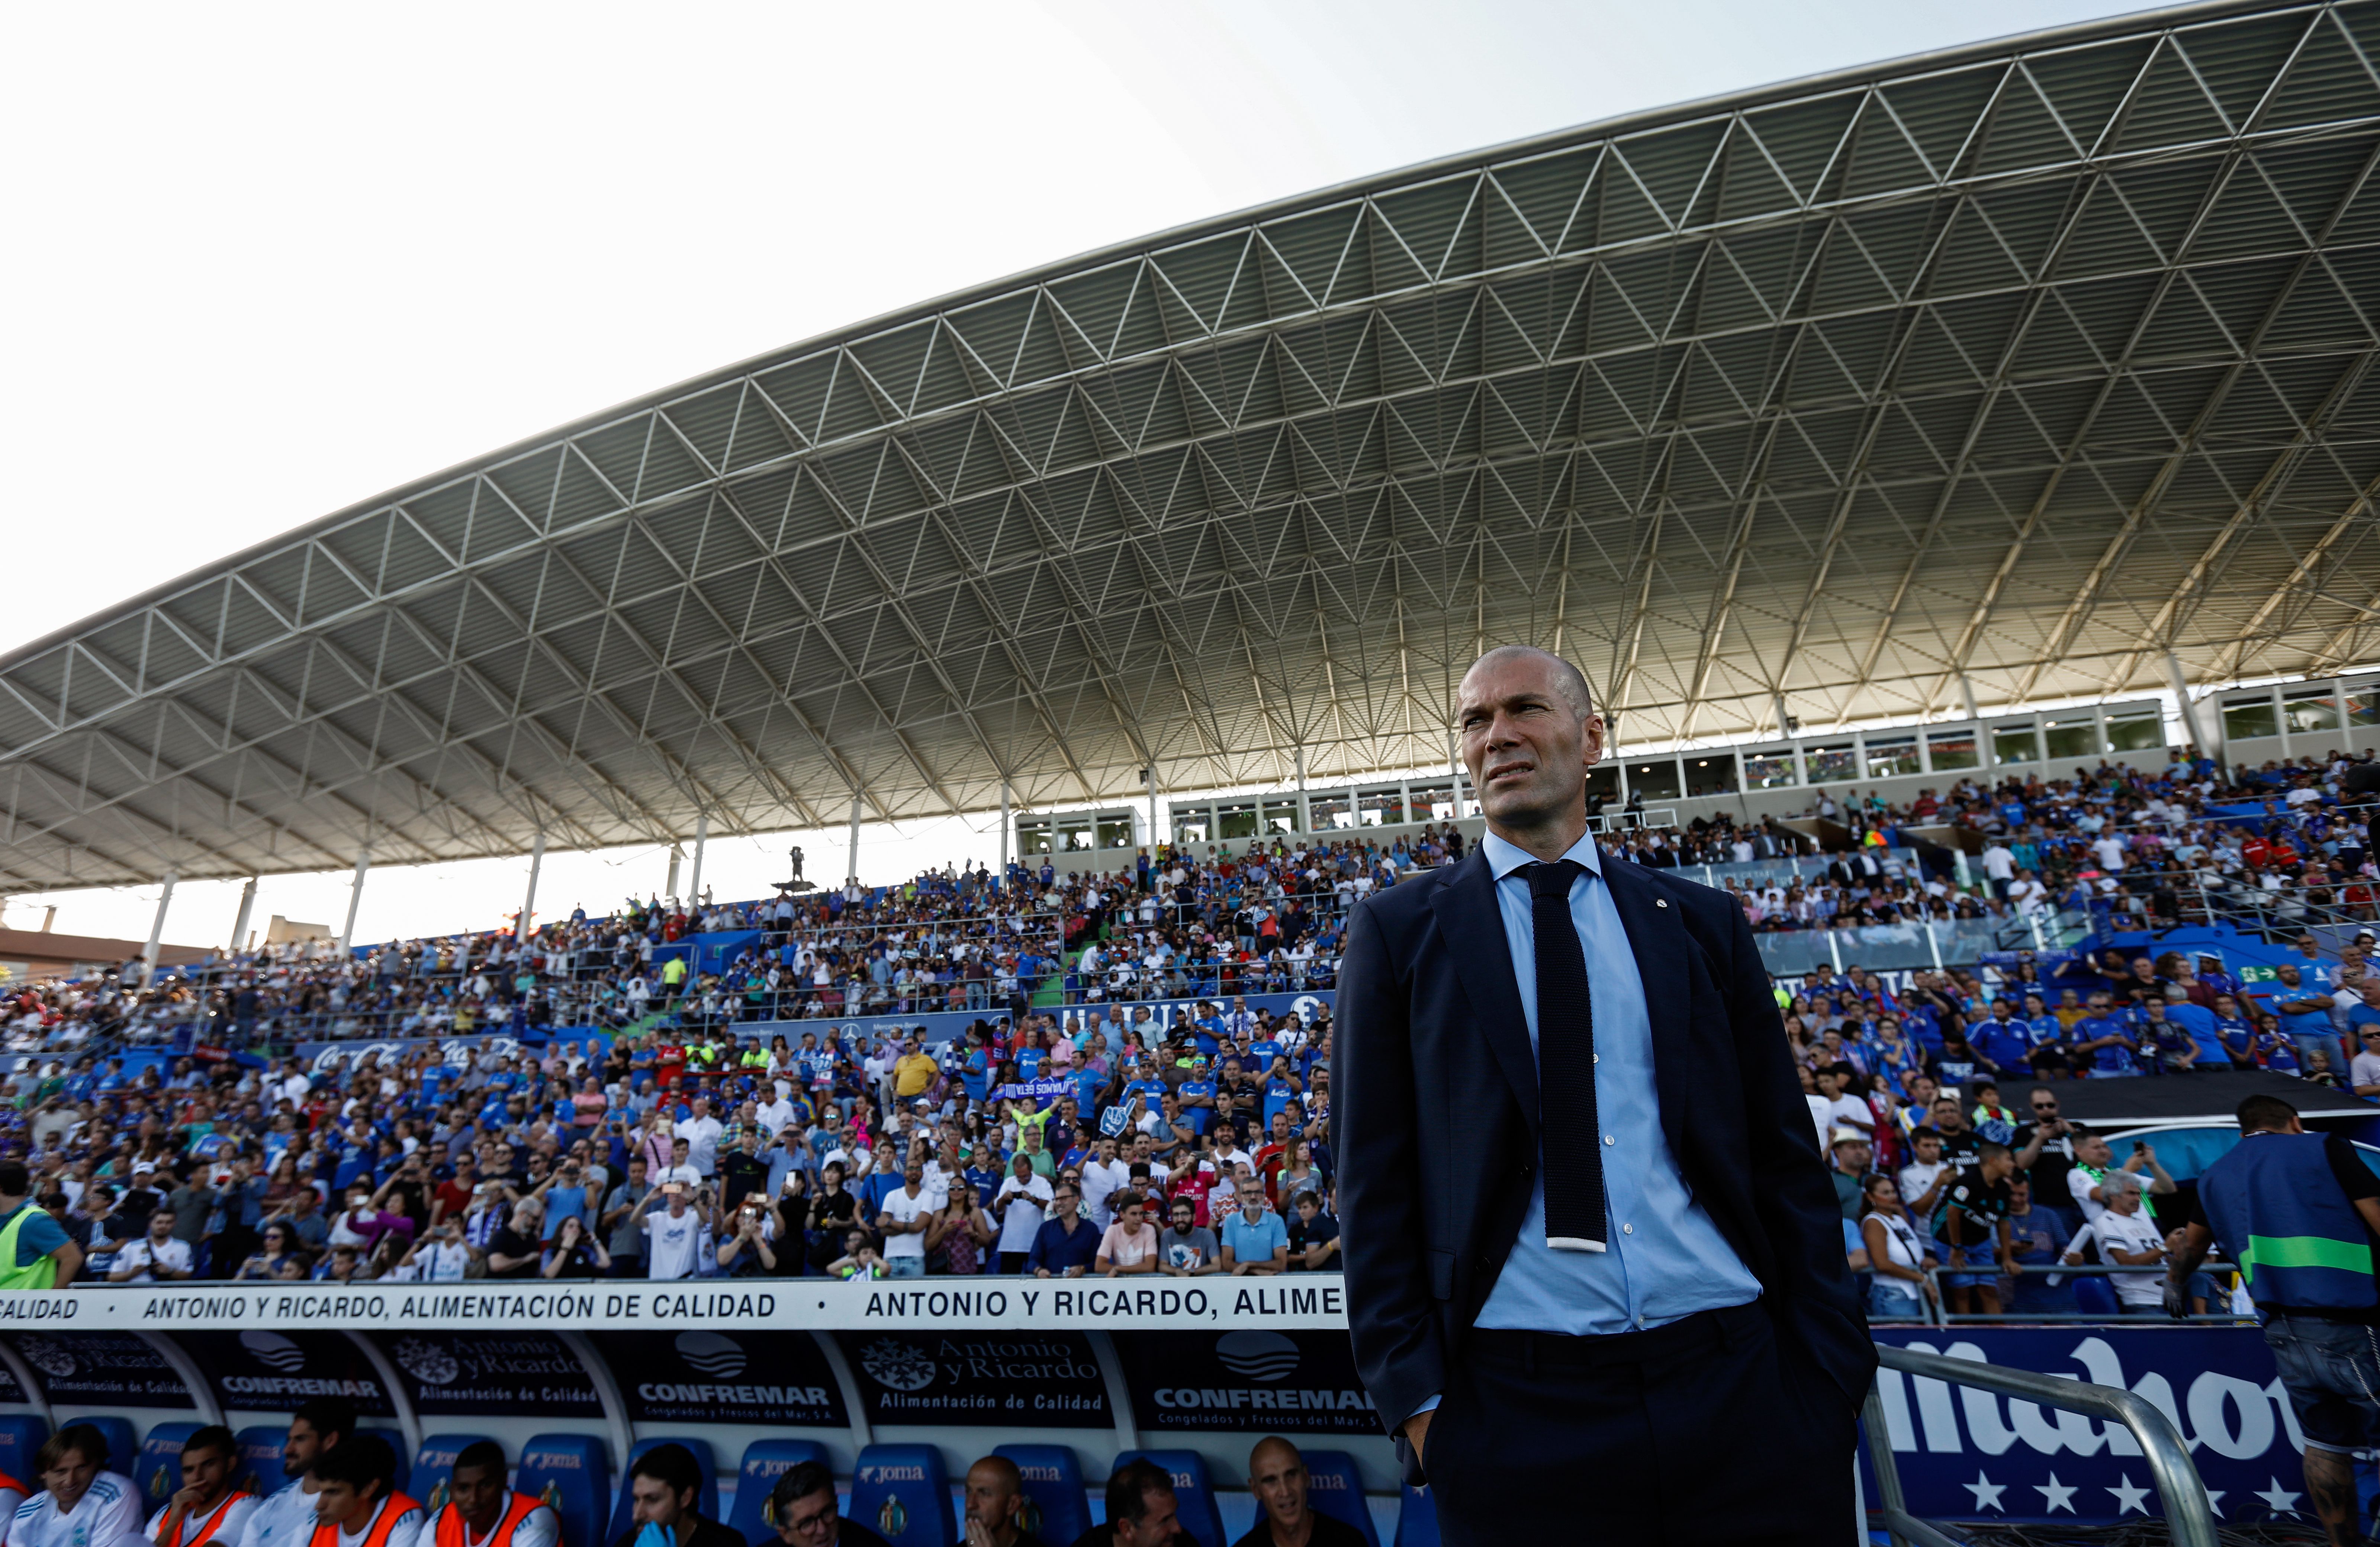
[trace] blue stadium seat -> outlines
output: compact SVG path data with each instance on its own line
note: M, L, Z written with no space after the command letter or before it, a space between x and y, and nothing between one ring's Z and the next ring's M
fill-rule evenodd
M396 1431L358 1424L358 1434L374 1434L387 1444L395 1463L395 1491L414 1496L410 1484L412 1473L412 1454L404 1434Z
M1370 1547L1379 1547L1378 1539L1354 1458L1345 1452L1327 1450L1312 1450L1301 1452L1309 1476L1308 1502L1317 1512L1330 1516L1360 1530Z
M118 1471L138 1465L140 1452L132 1424L125 1418L60 1414L60 1429L78 1424L87 1424L100 1431L106 1440L110 1456L109 1469Z
M719 1518L719 1495L714 1457L709 1441L689 1437L657 1436L637 1442L629 1453L613 1511L607 1541L631 1529L633 1519L632 1493L634 1467L647 1453L665 1443L679 1443L691 1452L697 1460L702 1481L698 1503L700 1515L714 1521Z
M411 1476L416 1488L428 1492L405 1491L421 1502L432 1516L446 1503L452 1468L461 1450L486 1438L480 1434L449 1432L426 1436L414 1458Z
M202 1426L185 1421L156 1424L150 1428L141 1442L136 1465L129 1469L142 1492L147 1509L152 1512L163 1507L183 1483L179 1458L184 1443Z
M960 1535L940 1451L932 1445L882 1444L865 1447L858 1456L845 1515L880 1532L892 1547L949 1547Z
M725 1523L750 1542L765 1542L776 1534L774 1524L768 1517L769 1495L780 1477L797 1464L813 1460L832 1467L832 1457L824 1446L815 1442L793 1440L765 1440L754 1442L745 1449L738 1469L733 1513Z
M1132 1460L1148 1459L1171 1474L1177 1500L1180 1526L1203 1547L1224 1547L1225 1541L1216 1497L1203 1456L1196 1452L1183 1450L1136 1450L1121 1453L1114 1463L1118 1469Z
M49 1434L49 1426L44 1419L35 1415L13 1414L0 1417L0 1472L30 1484L37 1491L35 1455Z
M268 1496L280 1489L285 1480L282 1461L287 1436L286 1423L251 1426L238 1430L236 1436L240 1452L238 1471L241 1485L261 1495Z
M601 1509L611 1491L608 1456L602 1442L593 1436L565 1433L535 1435L523 1445L514 1488L520 1492L537 1497L555 1510L562 1523L562 1547L604 1547L612 1539L602 1534L606 1522Z
M1439 1535L1433 1495L1425 1490L1417 1490L1408 1485L1402 1489L1402 1502L1393 1547L1439 1547Z
M2115 1318L2120 1314L2120 1306L2109 1276L2099 1274L2071 1276L2068 1281L2071 1285L2076 1309L2085 1314Z
M1025 1530L1050 1543L1070 1543L1089 1531L1092 1525L1087 1500L1084 1478L1075 1451L1067 1445L1011 1443L995 1446L995 1454L1013 1461L1023 1474L1026 1505Z

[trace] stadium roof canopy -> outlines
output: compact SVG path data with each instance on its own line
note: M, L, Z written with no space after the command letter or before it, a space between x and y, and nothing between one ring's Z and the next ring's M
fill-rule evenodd
M261 545L0 660L0 886L269 871L520 852L539 832L570 847L808 825L956 810L1137 796L1145 765L1171 790L1311 776L1443 761L1454 678L1486 643L1536 640L1576 659L1635 742L1803 726L2168 685L2337 667L2365 654L2380 603L2373 498L2379 477L2380 2L2195 6L1977 46L1633 116L1371 179L1111 249L769 355L488 456Z

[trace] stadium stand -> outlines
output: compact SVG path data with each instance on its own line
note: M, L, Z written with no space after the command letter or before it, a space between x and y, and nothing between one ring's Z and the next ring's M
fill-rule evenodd
M137 1245L162 1208L197 1277L434 1280L474 1277L1025 1272L1054 1187L1072 1181L1096 1230L1119 1187L1193 1202L1192 1241L1247 1175L1285 1214L1282 1189L1320 1193L1322 1236L1334 1228L1328 1074L1331 969L1346 909L1412 870L1460 860L1469 840L1452 821L1388 845L1287 839L1158 852L1111 874L943 870L896 886L697 906L650 899L534 932L381 943L337 960L298 946L205 962L158 978L27 984L6 1004L17 1049L0 1145L31 1163L42 1206L87 1249L86 1282L175 1275L178 1256ZM1729 889L1768 955L1791 1048L1815 1100L1869 1141L1869 1164L1900 1177L1947 1093L1974 1132L1998 1134L1978 1082L2167 1072L2190 1067L2268 1068L2371 1095L2339 1037L2380 1010L2355 933L2374 916L2360 810L2341 803L2349 755L2231 769L2178 751L2156 770L2110 763L2070 780L1965 779L1894 804L1856 789L1814 791L1806 818L1650 829L1604 812L1607 850ZM2323 1004L2286 1000L2192 951L2109 952L2134 932L2190 925L2307 946ZM692 1184L700 1237L693 1252L651 1249L648 1189L671 1178ZM915 1165L929 1223L922 1253L881 1259L876 1230ZM922 1020L861 1032L843 1018L851 1004L920 1017L956 1009L964 1029L929 1039ZM1281 988L1305 990L1293 1007L1248 1005Z

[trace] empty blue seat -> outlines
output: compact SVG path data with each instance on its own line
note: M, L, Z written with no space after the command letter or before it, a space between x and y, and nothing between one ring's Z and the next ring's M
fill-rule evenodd
M0 1471L28 1484L35 1492L40 1490L35 1463L36 1453L48 1437L49 1426L45 1420L35 1415L13 1414L0 1417Z
M1362 1532L1370 1547L1379 1547L1377 1529L1370 1513L1354 1458L1343 1451L1310 1450L1301 1452L1308 1475L1308 1502L1316 1511L1338 1519Z
M486 1438L480 1434L449 1432L426 1436L414 1458L412 1473L413 1489L404 1490L424 1504L427 1512L432 1516L446 1504L455 1460L465 1448Z
M750 1542L765 1542L777 1534L769 1508L770 1493L782 1475L802 1462L816 1461L832 1468L832 1458L825 1446L815 1442L794 1440L765 1440L754 1442L745 1450L738 1469L733 1513L726 1524Z
M182 1484L180 1456L185 1443L202 1426L185 1421L154 1424L142 1438L136 1464L128 1468L141 1491L149 1511L162 1509Z
M846 1515L883 1535L892 1547L950 1547L959 1535L949 1486L939 1449L929 1444L880 1444L862 1448L853 1477Z
M1393 1547L1439 1547L1440 1537L1435 1513L1434 1497L1426 1490L1417 1490L1408 1485L1402 1488L1401 1507Z
M1022 1473L1026 1498L1025 1530L1047 1542L1070 1543L1090 1531L1091 1524L1083 1475L1075 1453L1067 1445L1011 1443L997 1446L994 1453L1014 1462Z
M719 1494L714 1458L709 1442L698 1438L659 1436L636 1442L629 1454L613 1507L607 1541L631 1529L633 1522L632 1493L635 1464L650 1451L665 1443L680 1443L694 1455L702 1479L698 1503L698 1512L705 1517L717 1521Z
M358 1434L373 1434L387 1444L395 1464L394 1491L414 1496L410 1483L412 1472L412 1453L403 1433L396 1431L358 1425Z
M109 1450L108 1470L121 1471L138 1465L140 1453L132 1425L127 1419L110 1416L60 1415L60 1430L77 1424L88 1425L98 1430L105 1438Z
M284 1485L283 1459L288 1430L286 1424L249 1426L237 1431L236 1437L239 1448L238 1484L261 1496L270 1496Z
M1196 1452L1183 1450L1136 1450L1121 1453L1114 1463L1118 1470L1132 1460L1147 1459L1170 1473L1177 1501L1180 1526L1203 1547L1224 1547L1225 1541L1217 1500L1203 1456Z
M569 1432L535 1435L523 1445L514 1490L540 1499L555 1511L561 1521L563 1547L606 1547L604 1504L611 1492L608 1453L600 1438Z

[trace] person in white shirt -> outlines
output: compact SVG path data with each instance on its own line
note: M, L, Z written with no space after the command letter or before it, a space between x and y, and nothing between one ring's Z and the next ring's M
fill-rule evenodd
M884 1239L883 1255L889 1277L924 1276L926 1265L925 1233L934 1215L934 1206L924 1188L924 1165L914 1160L905 1170L905 1186L886 1195L875 1224Z
M709 1200L696 1200L691 1185L674 1180L652 1188L638 1210L647 1238L648 1278L655 1280L686 1279L696 1275L702 1252L702 1236L709 1222Z
M787 1097L791 1082L780 1082L774 1100L757 1108L755 1114L756 1120L772 1141L796 1116L796 1109Z
M119 1249L108 1276L112 1283L151 1284L164 1280L188 1279L193 1272L193 1258L190 1245L174 1238L172 1232L176 1216L171 1209L161 1209L152 1212L148 1236Z
M1129 1167L1118 1158L1117 1140L1111 1137L1102 1137L1097 1146L1095 1158L1085 1163L1082 1167L1083 1212L1103 1234L1113 1221L1107 1200L1112 1194L1128 1185L1130 1178Z
M307 1547L316 1528L314 1464L355 1432L356 1416L352 1403L338 1397L317 1397L305 1402L291 1418L283 1455L284 1484L249 1513L243 1529L225 1547Z
M2153 1269L2166 1261L2166 1240L2156 1225L2141 1212L2142 1192L2135 1187L2111 1188L2107 1203L2098 1217L2077 1234L2059 1261L2070 1265L2082 1262L2087 1244L2095 1241L2107 1265ZM2113 1273L2114 1288L2126 1314L2152 1314L2163 1311L2163 1273L2152 1270L2134 1273Z
M1931 1130L1919 1130L1911 1136L1915 1160L1899 1171L1895 1180L1900 1200L1913 1220L1929 1220L1940 1189L1947 1180L1955 1178L1955 1169L1941 1159L1941 1136Z
M324 1454L314 1465L318 1530L326 1527L336 1531L335 1547L431 1547L423 1529L427 1519L419 1504L394 1488L395 1456L386 1442L374 1433L359 1432Z
M35 1456L39 1480L44 1489L18 1506L6 1530L6 1541L25 1547L113 1547L128 1535L139 1540L141 1524L140 1490L129 1477L108 1470L109 1448L105 1435L90 1424L67 1424L44 1443Z
M1021 1273L1054 1196L1050 1182L1035 1172L1028 1157L1020 1153L1013 1159L1013 1174L1004 1179L992 1205L1002 1223L997 1249L1001 1255L1000 1273L1012 1276Z
M688 1140L690 1150L689 1162L705 1178L712 1175L716 1171L718 1144L724 1127L710 1112L710 1102L707 1096L696 1095L693 1104L693 1115L680 1121L674 1127L674 1135Z
M233 1487L241 1461L237 1439L228 1428L217 1425L200 1429L185 1441L179 1456L181 1486L149 1520L144 1534L157 1547L200 1547L237 1541L249 1516L263 1503L257 1495Z

